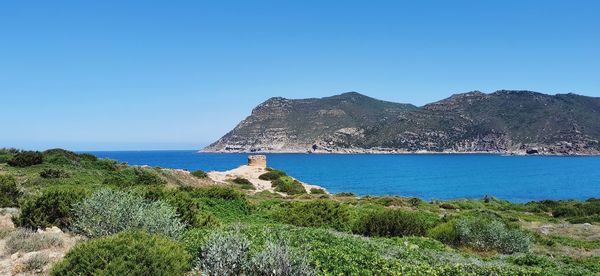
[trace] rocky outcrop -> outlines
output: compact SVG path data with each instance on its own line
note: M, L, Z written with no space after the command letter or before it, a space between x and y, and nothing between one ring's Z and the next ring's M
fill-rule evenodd
M472 152L557 155L591 155L600 154L600 98L588 97L572 94L549 95L528 91L514 91L503 90L488 94L476 91L454 95L446 99L418 108L412 105L384 102L353 92L321 99L292 100L281 98L272 98L255 108L250 116L222 138L203 150L210 152L289 152L356 153L466 153Z

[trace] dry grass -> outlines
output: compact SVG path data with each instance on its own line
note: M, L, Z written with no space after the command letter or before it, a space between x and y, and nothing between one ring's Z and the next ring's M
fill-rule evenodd
M63 245L63 239L57 235L38 233L31 231L23 229L18 229L8 235L5 246L6 251L10 254L18 252L31 252L53 247L59 247Z
M40 253L38 253L31 256L24 261L23 262L21 268L21 272L36 271L42 270L50 261L50 259L46 254Z

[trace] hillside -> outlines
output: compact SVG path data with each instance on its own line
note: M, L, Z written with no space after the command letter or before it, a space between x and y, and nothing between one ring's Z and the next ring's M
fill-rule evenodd
M545 201L516 204L490 197L477 200L424 201L420 199L395 196L357 197L351 193L328 194L321 190L305 190L282 171L268 169L260 178L278 185L274 192L256 189L235 175L225 183L212 181L205 173L137 166L58 149L36 152L0 149L0 275L324 275L598 275L600 269L600 200L574 201Z
M340 95L318 99L306 99L294 100L277 97L269 99L255 108L249 116L230 132L216 142L206 148L205 151L277 151L306 152L315 142L327 137L334 137L340 135L346 135L360 129L389 120L394 120L408 111L416 109L414 105L393 103L374 99L355 92L348 92Z
M477 91L454 95L446 99L420 107L380 101L354 92L321 99L293 100L274 98L260 105L242 122L233 130L218 141L203 150L210 152L308 152L387 152L394 153L417 152L483 152L525 154L600 154L600 98L589 97L573 94L548 95L529 91L510 91L503 90L488 94Z

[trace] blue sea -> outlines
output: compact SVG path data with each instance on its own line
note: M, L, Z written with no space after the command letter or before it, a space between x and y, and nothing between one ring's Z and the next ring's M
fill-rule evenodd
M367 195L386 195L413 196L428 200L435 199L477 198L489 195L515 202L524 202L547 199L576 199L583 200L594 197L600 198L600 157L552 157L530 156L510 156L475 154L429 154L385 155L359 154L348 155L336 154L268 154L268 166L285 171L290 175L307 183L319 185L331 192L352 192L362 196ZM133 165L144 165L193 170L201 169L207 171L232 169L246 163L248 154L223 154L201 153L194 151L107 151L105 152L89 152L99 157L113 159Z

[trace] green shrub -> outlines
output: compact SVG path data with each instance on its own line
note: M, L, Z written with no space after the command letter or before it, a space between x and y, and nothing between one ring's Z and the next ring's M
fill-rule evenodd
M459 238L454 221L443 223L436 226L428 231L428 236L441 242L445 244L450 245L457 246L459 242Z
M77 232L81 233L89 237L97 237L110 235L133 229L141 229L153 234L160 234L170 238L177 239L183 230L185 225L179 221L175 211L172 207L161 201L148 201L137 195L125 192L114 191L106 189L97 192L80 202L73 205L74 213L74 220L72 228Z
M42 153L44 160L48 163L58 165L74 165L78 164L81 160L80 156L73 152L62 149L53 149L47 150Z
M6 163L10 160L12 159L13 155L11 154L1 153L0 151L0 164Z
M239 177L236 178L231 181L236 184L243 185L248 184L252 185L252 183L247 179Z
M275 187L275 191L285 193L289 195L305 194L307 193L303 185L298 181L288 176L283 176L276 180L272 181L272 187Z
M8 162L9 165L15 167L27 167L35 165L42 164L43 162L43 157L42 153L35 151L25 151L15 154Z
M179 243L154 235L139 231L133 231L96 239L77 245L66 254L65 258L52 268L51 275L168 275L184 275L190 268L190 256Z
M192 197L190 193L184 191L171 189L167 190L161 187L159 191L154 190L144 195L147 199L156 200L163 200L171 206L175 208L178 215L182 222L191 227L210 227L220 225L219 220L210 212L203 209L201 204L199 201Z
M453 210L458 209L457 207L451 204L447 203L443 203L439 205L440 208L449 210Z
M457 233L458 239L455 243L460 245L464 245L480 251L485 251L496 250L505 254L511 254L521 252L528 252L532 241L532 237L526 233L518 229L508 229L505 224L497 220L483 217L469 217L458 219L455 223L455 228Z
M349 192L340 192L333 195L336 197L357 197L355 193Z
M5 245L5 249L9 255L18 252L24 253L46 249L52 247L59 247L63 245L63 240L57 235L51 234L39 233L32 231L24 229L17 229L8 235Z
M149 169L143 168L139 168L135 167L134 170L135 178L134 183L138 185L162 185L166 184L166 181L161 178L157 173Z
M324 200L314 200L303 202L288 202L282 203L279 207L275 208L272 214L273 218L281 222L304 227L326 227L344 231L350 230L350 215L349 208L345 205L336 201L323 199Z
M310 191L311 194L326 194L325 190L324 189L316 188L311 188Z
M191 192L194 197L198 197L215 198L227 200L245 200L245 194L230 187L226 187L221 185L213 185L194 189Z
M97 162L99 159L95 155L87 153L82 153L78 155L80 159L81 160L91 162Z
M287 175L285 172L277 170L271 169L269 171L259 176L259 179L269 181L271 181L279 179L280 177L287 176Z
M238 177L232 180L233 183L238 185L241 188L247 190L254 190L256 189L254 185L248 180L244 178Z
M44 228L52 226L56 226L62 229L68 228L72 222L73 212L72 205L82 200L85 196L89 194L89 190L73 187L67 187L65 188L54 188L46 190L39 195L26 198L20 203L21 211L19 216L14 219L15 224L22 227L31 228Z
M192 172L191 171L191 175L192 175L198 178L204 178L208 177L207 173L201 170L197 170Z
M97 161L93 162L91 166L98 169L106 171L116 171L119 169L119 165L117 161L112 160L108 159L98 159Z
M529 254L525 254L511 258L509 258L509 261L517 265L524 266L538 267L547 268L553 268L557 266L556 263L546 257L542 256L535 255Z
M49 169L45 169L39 173L40 177L45 178L51 178L55 179L58 178L62 178L69 177L69 173L62 169L57 169L47 168Z
M408 199L408 202L411 206L416 207L420 205L423 201L420 199L415 197Z
M426 234L427 230L431 228L438 221L437 216L431 214L420 212L409 212L396 209L385 209L383 210L369 212L360 216L353 228L353 232L359 234L369 236L394 237L397 236L422 236Z
M18 198L22 195L17 186L16 180L11 176L0 175L0 208L10 207L14 207L18 206Z

